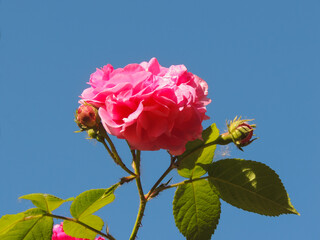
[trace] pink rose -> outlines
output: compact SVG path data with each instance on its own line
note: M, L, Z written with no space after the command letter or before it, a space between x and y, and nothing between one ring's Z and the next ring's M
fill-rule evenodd
M88 240L86 239L80 238L76 238L66 235L63 229L63 223L59 223L61 224L58 224L53 227L53 231L52 240ZM105 240L104 238L100 237L96 238L94 239L96 240Z
M91 74L89 85L92 86L84 90L81 96L81 103L86 102L93 105L99 109L99 115L103 125L108 133L127 140L132 149L145 150L152 150L167 149L172 155L181 155L185 150L185 144L189 141L201 138L202 128L202 121L209 118L205 115L206 111L206 106L212 101L207 97L208 91L208 86L206 82L197 76L187 71L185 65L173 65L168 68L160 66L156 58L152 58L149 62L143 62L139 64L130 64L123 68L115 69L109 64Z

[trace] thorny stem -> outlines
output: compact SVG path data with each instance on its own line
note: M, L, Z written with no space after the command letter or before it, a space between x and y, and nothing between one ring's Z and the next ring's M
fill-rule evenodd
M142 218L143 218L146 205L147 202L145 201L140 201L140 204L138 213L136 221L130 237L129 240L135 240L136 238L136 236L141 225Z
M166 185L160 188L156 188L154 191L156 190L158 194L163 191L167 189L173 188L176 187L189 183L201 180L211 178L208 176L204 177L200 177L200 178L189 179L175 184L167 185ZM149 198L148 200L150 200Z
M77 223L90 230L104 237L105 237L110 240L116 240L111 234L107 233L106 234L95 229L84 223L80 221L75 219L62 216L52 214L48 213L47 212L46 216L54 218L59 219L70 221L76 223Z
M151 199L152 198L150 198L152 194L154 191L162 181L170 172L172 170L175 168L175 163L176 157L171 156L171 162L168 168L167 169L161 176L146 195L146 197L145 197L147 201Z
M120 165L121 168L131 175L136 176L135 172L134 174L130 169L129 170L126 166L122 161L113 143L109 137L110 136L106 136L106 138L102 138L102 140L100 141L104 146L108 152L111 157L112 157L116 164ZM108 145L106 144L105 139L107 140L111 148L111 151Z
M135 156L135 158L133 160L136 177L137 189L138 187L139 195L141 200L145 200L145 199L141 182L140 173L140 165L141 157L140 159L141 153L141 151L139 150L137 150Z
M133 158L133 162L136 175L137 175L136 180L137 187L139 192L140 202L139 209L134 227L132 231L132 233L130 237L130 240L134 240L136 237L139 229L141 225L142 218L143 218L146 205L148 200L150 200L150 197L153 192L158 186L161 182L168 174L171 170L175 168L175 163L176 157L171 156L171 163L167 170L165 171L153 186L147 195L144 195L144 193L142 187L140 175L140 160L141 162L140 155L140 151L135 152L134 150L131 151Z
M135 224L132 231L130 238L130 240L134 240L135 239L139 229L141 225L141 223L144 213L147 201L144 195L142 186L141 182L140 173L140 160L141 162L140 156L141 152L138 150L137 149L136 154L134 150L132 150L133 160L134 169L135 169L136 178L135 178L139 194L140 200L139 210L138 213Z
M147 202L152 198L152 195L157 189L158 193L164 190L186 184L192 182L204 179L208 179L210 177L204 177L186 180L179 183L173 184L168 186L164 185L162 189L157 188L162 181L172 170L178 166L181 161L196 151L200 148L205 148L209 146L217 144L224 145L230 143L230 141L227 141L221 137L221 134L217 139L211 142L198 147L179 159L177 156L171 156L171 163L167 169L160 177L152 187L149 192L145 196L144 194L141 182L140 172L141 152L140 150L130 150L133 158L133 163L134 173L125 166L117 152L110 138L107 135L106 139L110 145L112 152L111 152L103 138L102 142L115 162L120 165L123 169L129 173L133 177L129 180L135 179L139 194L140 200L139 210L137 216L131 235L129 240L135 240L143 218Z
M169 185L164 187L162 190L168 189L171 188L176 187L189 183L201 180L210 178L209 176L205 176L205 177L196 178L192 179L190 179L174 184Z

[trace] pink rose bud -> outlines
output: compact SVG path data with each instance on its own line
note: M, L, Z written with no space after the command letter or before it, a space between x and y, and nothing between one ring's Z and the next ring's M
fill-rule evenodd
M81 128L91 128L95 127L99 124L100 120L97 109L94 107L90 105L85 104L83 105L82 105L78 108L76 116L76 121L80 127Z
M62 223L55 225L53 228L52 240L86 240L88 239L81 238L77 238L69 236L64 232L63 227L63 223ZM102 237L97 237L99 238L95 238L95 240L106 240Z
M253 120L244 119L246 120L241 120L241 117L237 118L237 116L234 120L227 124L228 128L228 132L221 135L223 140L224 140L224 144L229 144L227 143L233 142L239 149L243 151L242 147L246 146L253 142L253 141L257 139L252 139L253 135L253 132L256 126L255 124L248 124L248 122Z
M235 137L234 138L238 137L238 144L241 146L245 146L249 144L251 139L253 135L253 128L246 122L239 125L238 126L234 132Z
M208 97L208 86L206 82L192 73L187 71L187 68L183 65L173 65L168 68L161 66L155 57L148 62L143 62L139 64L130 64L122 68L115 69L109 64L91 74L89 83L91 86L82 92L80 103L86 102L98 108L99 115L104 128L110 134L122 139L126 139L132 149L145 150L153 150L166 149L173 155L181 155L185 150L185 146L187 142L202 138L202 121L210 118L206 114L206 107L211 101Z

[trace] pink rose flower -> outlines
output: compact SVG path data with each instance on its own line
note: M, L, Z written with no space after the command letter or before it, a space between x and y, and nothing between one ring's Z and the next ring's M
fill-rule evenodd
M82 92L80 104L85 102L99 108L98 112L104 127L108 133L127 140L132 149L145 150L152 150L167 149L172 155L181 155L185 150L186 142L201 138L202 130L202 121L210 118L205 115L206 111L206 106L212 101L207 97L208 91L208 86L206 82L197 76L187 71L185 65L173 65L168 68L160 66L156 58L152 58L149 62L143 62L139 64L130 64L123 68L115 69L109 64L91 74L89 85L92 85Z
M52 240L87 240L87 239L71 237L66 234L65 233L63 229L63 223L59 223L61 224L58 224L53 227L53 231ZM95 238L95 240L106 240L102 237L97 237L99 238Z

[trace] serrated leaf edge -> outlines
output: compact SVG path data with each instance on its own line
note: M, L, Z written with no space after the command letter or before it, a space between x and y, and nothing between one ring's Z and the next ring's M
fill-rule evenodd
M212 230L212 232L211 236L212 236L217 228L218 225L220 220L221 212L221 205L220 198L217 193L219 192L215 192L219 200L219 209L218 216L219 214L216 224ZM196 202L195 197L195 191L193 181L186 183L177 187L176 192L179 190L177 189L188 184L192 184L192 188L193 194L194 202ZM177 225L176 221L175 220L175 225L176 225L180 233L188 239L180 229ZM176 194L175 192L173 204L176 200ZM207 181L209 185L210 185L210 181L209 183L207 180L203 180L203 181ZM189 221L187 229L189 228L189 226L190 222ZM197 216L197 223L199 218ZM198 215L198 211L196 210L197 215ZM210 188L212 188L211 185ZM214 188L216 188L215 185ZM176 212L178 211L173 211ZM197 227L198 229L198 224Z
M282 205L270 199L263 196L250 191L242 186L234 184L219 178L215 177L209 175L209 180L213 179L217 181L223 182L232 186L240 188L251 194L255 195L276 205L280 206L280 208L288 210L289 212L279 214L279 215L274 214L276 215L270 214L270 215L258 213L258 214L266 216L271 216L273 217L278 216L282 214L295 214L300 216L300 214L292 205L292 208L283 207ZM265 164L260 162L253 161L251 160L237 159L237 160L253 162L254 163L258 163L263 165L270 169L278 178L284 190L286 191L288 199L289 204L293 205L292 204L290 198L286 190L282 181L277 173L271 168ZM238 206L232 205L234 204L228 203L230 204L235 207L236 207L245 211L249 211ZM221 199L225 201L221 195L220 194ZM221 159L223 160L219 160L219 161L228 160L226 159ZM212 182L213 184L215 183L213 182ZM219 188L217 187L216 187L217 189ZM216 162L212 163L213 164Z

